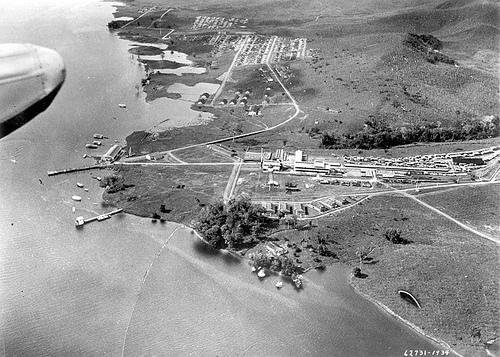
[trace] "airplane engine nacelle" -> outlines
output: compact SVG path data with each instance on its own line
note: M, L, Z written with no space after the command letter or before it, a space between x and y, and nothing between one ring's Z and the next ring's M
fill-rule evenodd
M65 68L62 57L55 50L28 44L0 44L0 137L4 136L25 124L49 106L65 80Z

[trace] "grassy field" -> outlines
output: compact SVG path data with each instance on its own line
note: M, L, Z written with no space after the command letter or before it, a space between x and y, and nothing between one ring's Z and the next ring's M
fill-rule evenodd
M273 174L273 180L278 182L279 186L268 188L269 174L253 168L247 168L243 167L240 172L238 183L236 187L236 194L250 194L254 200L262 199L266 200L273 199L292 201L309 201L313 199L331 195L344 195L358 193L370 193L374 191L368 188L336 185L324 185L319 183L315 176L303 176L283 174ZM287 195L285 185L287 182L296 183L298 191Z
M274 235L279 241L293 243L303 247L308 245L317 250L317 237L325 238L329 242L327 246L338 259L353 266L360 266L355 253L360 246L376 246L371 260L361 265L362 272L368 276L364 279L353 279L353 285L384 304L399 315L421 327L425 332L442 339L464 355L485 355L483 348L486 341L496 336L497 322L499 317L497 301L498 249L493 243L474 235L406 198L395 196L373 198L343 213L319 220L302 229L285 231ZM402 236L413 243L405 245L395 245L384 239L384 231L389 228L401 229ZM422 305L422 310L417 309L400 298L397 293L398 288L409 290L417 297ZM318 254L303 248L298 260L307 261ZM327 263L335 258L321 258L323 263Z
M218 99L218 101L225 99L229 101L235 96L236 91L240 91L242 96L248 89L250 93L248 103L249 104L262 104L265 100L265 94L268 94L269 104L284 103L289 103L290 101L283 91L282 87L276 81L272 82L267 82L266 77L258 70L262 69L265 70L273 77L266 66L255 65L253 66L238 67L232 71L231 77L226 84ZM266 88L270 88L270 90L266 90Z
M187 162L193 162L197 163L210 162L231 163L235 160L225 155L223 155L219 152L213 149L206 146L197 147L181 150L175 152L175 156L181 160Z
M444 212L456 219L482 232L496 237L500 237L500 226L498 218L500 210L500 196L499 183L494 185L470 187L463 187L451 189L444 192L440 191L429 193L422 193L417 196L427 203Z
M103 198L106 203L122 207L125 212L146 217L152 217L155 213L165 220L189 224L203 206L213 201L221 198L229 177L232 167L199 166L195 167L167 167L137 166L121 166L115 173L124 177L127 188L116 193L104 193ZM161 212L159 207L164 204L167 212ZM210 184L206 182L206 176L210 176Z

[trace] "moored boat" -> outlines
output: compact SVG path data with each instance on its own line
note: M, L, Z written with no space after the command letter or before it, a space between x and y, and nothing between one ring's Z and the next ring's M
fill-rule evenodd
M71 198L75 201L81 201L82 199L81 197L77 195L73 195Z

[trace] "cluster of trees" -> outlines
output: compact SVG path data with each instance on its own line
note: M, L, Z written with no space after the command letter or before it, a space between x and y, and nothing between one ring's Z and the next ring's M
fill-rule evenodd
M278 272L285 276L290 277L294 283L297 288L303 288L303 278L301 274L302 268L296 265L293 260L289 257L284 255L278 256L271 255L260 250L249 255L249 257L253 267L258 270L263 268Z
M292 276L300 273L302 269L298 267L290 257L283 255L277 257L266 253L261 250L256 252L249 255L250 261L251 259L252 266L258 269L266 268L267 269L278 272L286 276Z
M203 208L200 213L197 220L196 227L197 231L213 246L217 248L227 247L234 248L242 244L246 238L257 239L265 230L268 218L264 216L264 208L252 204L249 198L240 197L236 199L230 200L226 205L221 201L211 204Z
M103 178L100 183L100 187L106 188L108 193L115 193L122 190L126 188L126 185L125 185L123 176L119 175L112 174Z
M386 239L394 244L408 244L412 242L406 239L401 235L401 231L397 229L391 228L392 229L387 229L384 235Z
M386 124L383 120L377 120L373 119L366 122L365 129L357 133L351 134L322 133L322 148L334 149L355 148L368 150L377 148L384 149L399 145L403 145L418 142L437 142L460 141L491 138L499 136L499 117L497 116L490 121L472 120L467 120L454 127L442 127L437 123L430 123L426 125L406 127L392 128Z
M420 34L408 33L404 41L406 45L407 45L421 51L428 51L429 49L434 50L440 50L442 47L442 42L436 37L429 34Z
M441 41L437 38L433 36L428 34L424 34L418 35L419 34L408 33L404 41L406 45L419 51L420 52L425 53L426 60L431 63L441 62L449 64L455 64L455 61L451 58L439 52L434 52L434 50L440 50L443 46Z

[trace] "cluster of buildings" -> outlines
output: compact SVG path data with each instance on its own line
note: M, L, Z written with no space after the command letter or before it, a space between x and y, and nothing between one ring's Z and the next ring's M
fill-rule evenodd
M274 68L278 75L282 78L286 80L290 78L292 75L290 68L288 65L275 65Z
M248 22L248 18L227 18L221 17L201 16L197 16L191 28L195 30L202 29L211 29L209 30L218 29L231 28L231 27L239 25L242 27L247 27L245 26Z
M277 38L277 36L250 35L251 36L246 36L243 49L236 61L237 66L264 64L270 59L272 47L274 42Z
M323 160L317 160L309 161L307 155L304 154L302 150L296 150L295 153L289 153L282 149L277 149L274 153L261 151L260 153L247 151L244 158L245 161L260 161L263 171L272 172L276 171L289 170L293 173L315 175L327 175L336 171L336 168L340 168L341 164L334 162L330 162Z
M306 54L306 50L307 38L294 38L296 39L288 38L278 37L275 43L273 50L273 54L271 58L271 62L276 62L296 60L305 58Z
M286 216L291 215L295 215L299 217L314 216L333 210L353 204L366 196L345 196L343 197L326 197L308 202L301 202L271 201L257 201L256 204L258 204L264 208L267 215L271 217L276 218L281 213Z
M361 167L391 170L400 170L408 172L421 171L437 174L442 173L466 173L481 166L485 165L500 154L500 147L492 147L487 149L439 154L421 155L396 158L384 158L369 156L370 157L350 156L346 156L342 157L344 167Z
M244 37L234 34L228 34L224 31L219 31L212 35L208 42L208 43L214 47L214 52L234 51L242 45L244 41Z
M209 98L210 96L210 94L205 92L201 95L196 103L199 106L201 106L205 104Z
M260 162L262 170L266 172L278 172L282 171L290 174L322 176L323 180L319 181L324 184L333 184L353 186L371 187L371 182L380 179L384 180L399 179L406 180L409 184L412 175L447 176L465 175L474 169L480 168L500 155L500 146L491 148L472 151L441 154L425 155L397 158L389 158L350 156L309 159L302 150L297 150L293 153L289 153L281 149L271 152L246 152L243 160Z
M219 100L218 105L223 106L229 105L230 106L235 106L237 105L244 106L249 116L256 116L261 115L262 106L260 105L250 103L251 97L252 99L253 90L252 88L248 88L244 91L241 89L236 90L233 97L230 99L223 98ZM198 102L199 105L204 104L203 97ZM270 94L265 94L266 99Z
M274 36L250 35L245 38L244 47L240 55L237 60L236 65L240 66L262 64L269 62L277 63L278 62L295 60L305 58L307 40L304 38L293 39L289 38Z

